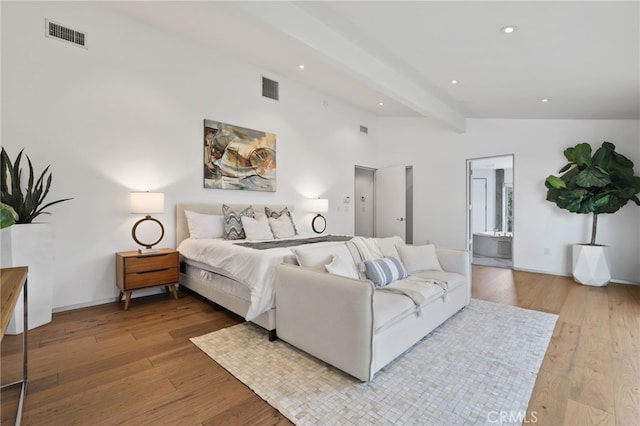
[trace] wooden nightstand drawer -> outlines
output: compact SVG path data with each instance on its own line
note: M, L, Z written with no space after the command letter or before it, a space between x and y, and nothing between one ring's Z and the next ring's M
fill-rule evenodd
M116 284L120 290L120 293L117 300L121 300L122 296L126 294L125 307L126 311L128 308L132 291L157 286L166 286L171 292L174 298L178 299L176 285L179 281L179 254L176 250L170 249L162 249L151 254L141 254L137 251L121 252L116 253Z
M178 272L176 268L169 268L171 269L130 273L126 275L126 289L133 289L159 285L166 284L174 284L178 282Z
M125 272L127 273L154 271L177 266L178 262L178 253L176 252L157 255L149 255L133 257L128 257L124 259L125 265Z

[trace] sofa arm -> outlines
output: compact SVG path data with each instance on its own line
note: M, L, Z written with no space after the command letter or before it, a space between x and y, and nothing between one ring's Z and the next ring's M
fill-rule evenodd
M373 333L373 303L374 285L369 281L357 280L285 264L276 266L275 278L276 290L276 327L278 337L300 349L364 381L370 380L371 376Z
M444 271L459 273L465 277L469 286L471 283L471 260L469 252L465 250L450 249L442 248L436 248L436 253L440 264Z

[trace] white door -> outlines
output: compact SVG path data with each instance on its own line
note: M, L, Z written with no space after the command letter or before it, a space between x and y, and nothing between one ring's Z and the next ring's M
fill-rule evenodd
M375 233L374 208L375 190L374 192L375 173L374 169L355 166L355 198L353 202L355 223L355 235L366 237L373 237Z
M473 178L472 181L471 206L472 222L472 226L471 233L487 232L487 180L483 178Z
M375 217L376 227L376 237L380 237L399 236L405 239L406 229L406 166L396 166L387 168L377 169L375 176L375 199L376 213Z

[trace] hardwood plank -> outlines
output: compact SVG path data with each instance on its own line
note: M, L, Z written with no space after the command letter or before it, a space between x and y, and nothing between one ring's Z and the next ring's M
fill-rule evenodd
M526 419L535 419L537 424L542 425L554 425L563 423L566 412L567 399L558 396L569 394L571 388L570 381L566 376L552 372L540 370L532 394L527 412Z
M613 381L615 410L616 418L616 425L621 426L636 424L640 424L640 351L635 356L629 357L623 357L619 355L613 355L612 379Z
M565 416L565 420L563 424L568 426L585 425L592 425L611 426L615 425L614 417L609 413L587 405L581 404L572 400L568 400L567 409Z
M178 301L165 294L134 299L128 311L124 311L121 303L111 303L55 314L51 323L29 331L30 381L25 406L24 424L50 425L119 424L211 424L282 425L290 422L191 343L190 338L239 323L243 319L188 292L181 291ZM472 295L476 298L558 314L559 318L534 387L526 419L536 418L539 425L562 425L615 424L621 426L640 424L640 286L611 284L602 288L577 285L571 278L504 269L474 266ZM0 349L3 377L21 372L21 336L5 336ZM17 396L6 389L1 392L1 425L13 425Z
M547 371L563 375L568 375L569 371L574 367L574 359L580 335L580 327L576 325L568 323L558 320L550 341L541 369Z

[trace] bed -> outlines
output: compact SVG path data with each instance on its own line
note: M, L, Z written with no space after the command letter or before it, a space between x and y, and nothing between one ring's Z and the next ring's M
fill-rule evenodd
M294 255L289 247L270 248L261 250L241 246L246 240L202 239L191 239L185 210L203 214L222 215L222 204L178 203L176 207L176 246L180 254L180 273L179 284L215 303L266 329L269 333L269 340L276 340L274 276L275 266L283 262L290 263L297 263ZM256 214L263 214L266 207L278 212L288 206L251 204ZM250 205L227 204L235 210L241 210ZM310 235L295 236L295 239L309 239ZM330 244L333 242L320 242L315 244Z

